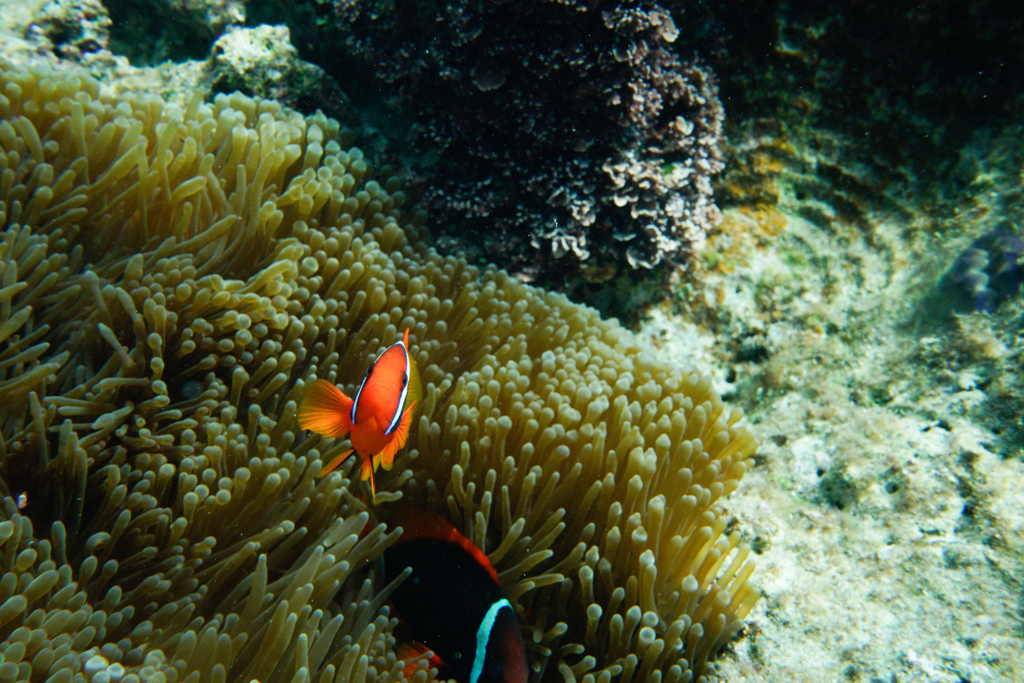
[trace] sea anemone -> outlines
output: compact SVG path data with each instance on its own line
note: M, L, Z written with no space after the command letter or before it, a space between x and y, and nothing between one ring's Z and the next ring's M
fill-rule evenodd
M702 377L668 368L646 353L626 330L563 298L526 286L495 269L476 270L459 257L442 258L427 246L418 220L401 212L402 195L383 172L374 181L359 150L342 150L337 123L320 115L305 118L273 102L232 95L178 109L151 97L107 98L90 78L5 68L0 79L0 379L0 628L3 680L401 680L385 587L374 582L373 563L401 531L387 524L388 510L410 497L442 511L490 554L527 635L531 666L567 680L688 680L739 627L758 596L748 582L753 566L724 514L723 500L744 474L757 444ZM301 433L295 406L313 379L326 378L351 390L368 361L408 327L425 389L410 440L391 476L378 480L377 507L368 511L348 465L326 478L314 476L346 443Z

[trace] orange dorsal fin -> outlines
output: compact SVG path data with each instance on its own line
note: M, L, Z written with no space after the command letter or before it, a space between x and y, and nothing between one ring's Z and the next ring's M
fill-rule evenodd
M391 439L378 456L380 465L386 470L391 470L394 462L395 454L406 444L411 426L412 413L417 401L414 400L410 406L404 412L400 422Z
M339 455L323 466L317 475L319 477L323 477L338 467L349 457L355 452L350 449Z
M297 414L299 426L303 429L311 430L323 436L338 438L343 436L351 430L351 422L350 417L352 402L336 385L324 379L318 379L309 387L300 404Z
M455 544L461 548L480 566L485 569L496 585L500 585L497 572L485 553L471 541L457 530L450 522L434 512L415 506L411 506L404 509L397 520L403 528L403 534L398 543L416 539L433 539Z
M409 384L408 388L407 401L414 402L422 397L422 382L419 374L417 365L413 357L412 351L408 347L408 330L406 330L406 335L404 339L408 351L409 363Z

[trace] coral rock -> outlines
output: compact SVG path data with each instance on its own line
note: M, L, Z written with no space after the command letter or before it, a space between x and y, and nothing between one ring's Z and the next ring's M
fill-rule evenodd
M682 60L671 48L678 33L669 11L655 3L497 2L471 3L453 0L432 11L411 3L384 12L373 2L339 2L331 40L341 40L360 65L343 68L377 75L372 87L393 94L427 160L413 163L428 205L440 226L460 226L457 237L524 278L563 283L582 269L618 264L647 269L666 261L682 263L703 245L705 233L720 220L709 179L723 167L720 151L724 113L711 69L698 59Z

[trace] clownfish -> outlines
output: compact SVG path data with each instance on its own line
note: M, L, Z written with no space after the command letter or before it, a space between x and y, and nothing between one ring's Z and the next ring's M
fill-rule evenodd
M415 513L407 513L400 521L404 532L398 541L383 552L384 579L388 584L410 567L412 572L391 594L389 602L404 626L423 647L411 646L400 648L400 656L428 651L435 653L430 663L438 667L440 678L453 678L460 683L527 683L528 669L524 645L515 612L501 589L496 570L482 551L439 515L417 508ZM406 664L408 675L415 665Z
M409 435L413 410L421 395L421 383L416 365L409 352L409 330L406 329L402 340L391 345L370 364L354 398L350 398L336 386L327 380L319 379L312 384L302 400L297 413L299 426L324 436L338 438L350 433L351 449L332 459L317 474L321 477L334 470L353 454L358 454L361 460L361 479L370 481L371 493L375 498L374 472L379 466L390 471L396 452L404 446Z

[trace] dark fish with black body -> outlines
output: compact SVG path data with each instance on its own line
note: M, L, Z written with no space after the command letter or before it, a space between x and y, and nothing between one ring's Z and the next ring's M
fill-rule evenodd
M413 573L390 595L390 602L397 615L415 639L434 652L443 665L441 676L454 678L461 683L526 683L528 670L524 647L515 612L501 590L496 571L484 553L444 519L423 509L402 518L403 536L383 553L385 582L390 583L409 566Z

